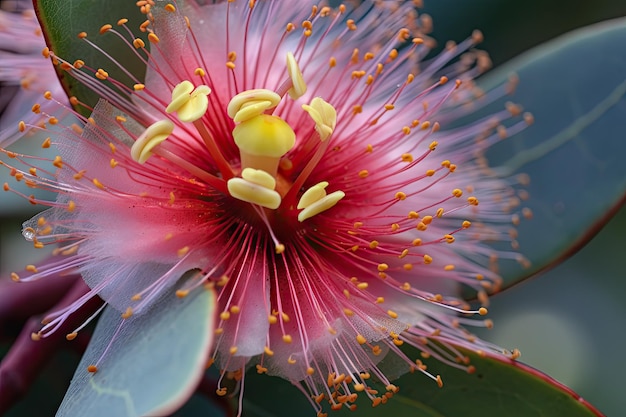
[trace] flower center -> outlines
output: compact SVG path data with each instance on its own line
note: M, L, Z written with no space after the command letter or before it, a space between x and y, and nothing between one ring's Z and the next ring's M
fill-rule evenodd
M211 88L205 85L196 86L190 81L184 80L173 88L171 101L165 109L166 113L175 113L180 122L193 124L205 144L221 175L214 175L186 162L182 157L172 154L160 145L174 132L175 124L169 119L160 120L148 127L132 146L131 155L136 162L145 163L152 155L156 154L178 165L220 191L237 199L254 205L255 209L274 237L265 210L298 211L298 221L302 222L331 208L346 196L343 191L325 192L330 182L322 181L301 192L304 184L324 155L329 146L330 138L336 126L337 113L333 106L320 97L313 98L309 104L302 105L302 109L315 122L315 131L319 137L319 142L312 156L292 182L279 174L279 167L291 164L291 160L285 157L296 146L297 138L294 129L282 118L274 114L274 110L287 95L295 101L306 93L307 87L298 64L293 54L288 52L286 62L289 78L275 91L264 89L250 89L236 94L227 105L227 114L236 123L231 136L239 150L240 168L233 168L223 155L217 143L202 120L208 108ZM274 238L278 252L280 244Z

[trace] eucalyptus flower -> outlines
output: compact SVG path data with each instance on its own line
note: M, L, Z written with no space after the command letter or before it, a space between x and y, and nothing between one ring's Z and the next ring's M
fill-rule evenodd
M405 372L418 372L442 386L442 377L430 373L421 360L427 356L472 373L476 369L457 347L515 358L519 355L475 338L464 326L491 326L491 321L472 318L487 314L487 294L498 290L502 280L497 271L498 258L529 262L517 252L514 227L531 212L521 207L520 189L529 179L501 177L488 167L482 153L490 146L525 128L533 119L512 102L492 116L459 126L455 122L515 87L516 79L485 95L472 81L490 66L486 53L473 49L483 38L479 32L431 57L430 18L418 15L411 2L384 1L332 8L301 1L231 1L205 5L139 1L147 20L141 26L148 42L132 34L127 18L102 27L99 35L78 34L97 48L99 36L118 36L148 67L146 79L126 85L80 59L70 62L45 48L44 53L69 77L74 77L103 98L82 123L64 126L52 112L46 114L45 127L24 119L18 128L45 131L43 146L59 150L55 159L37 158L2 150L11 159L4 165L15 179L3 189L50 208L24 224L23 235L37 248L54 247L52 258L11 274L14 281L26 282L79 273L90 288L66 307L48 316L33 339L50 338L88 301L99 297L125 319L151 313L169 290L182 299L197 291L215 291L218 305L213 348L205 353L207 362L217 367L221 376L215 388L219 396L243 391L246 368L288 379L308 395L319 417L329 409L354 408L357 396L368 397L374 406L388 401L398 390L392 380ZM21 191L21 185L55 192L58 198L49 202ZM472 288L478 295L478 306L463 300L461 288ZM62 112L63 96L47 91L42 103L56 103ZM399 347L410 344L421 352L418 357L409 356ZM66 335L73 340L93 315ZM510 249L493 250L492 242L510 243ZM77 98L70 97L73 107L89 108ZM83 372L100 372L98 360Z

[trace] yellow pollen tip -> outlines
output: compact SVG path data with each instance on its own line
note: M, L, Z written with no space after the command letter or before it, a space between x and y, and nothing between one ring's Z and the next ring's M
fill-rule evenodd
M107 32L112 29L112 25L110 24L106 24L102 26L101 27L99 31L100 34L103 34Z
M243 178L232 178L227 183L227 187L230 194L233 197L246 202L259 205L271 209L276 209L279 207L282 200L279 193L262 185L257 184ZM262 176L266 181L267 177ZM273 181L275 179L270 176Z
M152 155L152 150L158 145L167 139L174 129L174 125L170 120L164 119L153 124L146 129L137 139L131 147L131 157L136 161L142 164L146 162Z
M242 178L252 183L259 185L268 189L272 190L276 187L276 182L275 178L263 170L259 170L251 168L245 168L241 173Z
M177 85L172 91L172 99L166 110L167 113L171 113L176 112L179 119L183 122L193 122L201 118L207 110L208 106L208 96L212 91L207 85L200 85L196 87L189 81L185 80Z
M267 110L275 107L279 104L281 97L273 91L265 89L250 89L242 92L234 96L230 101L227 108L227 113L236 123L240 123L262 114Z
M487 308L483 307L480 307L478 311L479 315L483 316L487 314L488 314L488 312Z
M337 113L335 108L330 104L321 98L315 96L309 105L304 104L302 107L309 115L315 123L315 131L319 134L321 141L325 141L333 132L336 126Z
M323 212L331 208L336 205L339 201L345 197L345 193L342 191L336 191L332 193L313 203L308 206L298 214L298 219L301 223L305 220Z
M123 319L127 319L131 317L133 314L133 309L130 307L128 307L121 315L121 316Z
M293 54L290 51L287 55L287 70L290 78L292 82L292 87L288 91L290 97L295 100L299 98L305 94L307 90L307 86L305 82L298 64Z
M326 196L325 188L330 184L325 181L323 181L309 188L301 197L297 206L297 209L303 209L320 200Z

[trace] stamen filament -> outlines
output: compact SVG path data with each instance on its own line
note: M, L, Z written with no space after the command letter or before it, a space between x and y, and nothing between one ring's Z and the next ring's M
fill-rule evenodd
M193 123L204 142L206 147L217 166L224 180L226 181L234 176L232 168L219 149L213 137L201 120L198 120Z
M288 208L294 206L298 192L306 180L321 160L329 146L331 140L322 141L314 155L293 183L285 196L284 195L282 206Z
M162 146L158 146L153 151L153 153L163 158L184 169L188 172L194 175L219 191L225 194L228 194L226 183L223 179L217 177L203 170L168 150L163 148Z

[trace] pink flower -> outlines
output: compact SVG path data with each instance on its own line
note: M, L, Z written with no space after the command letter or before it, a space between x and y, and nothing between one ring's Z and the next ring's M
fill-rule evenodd
M53 66L43 60L42 51L46 46L32 7L32 2L21 1L18 6L26 8L19 14L7 11L0 10L0 84L4 90L0 102L0 145L8 146L24 133L24 128L16 129L22 119L27 125L35 125L43 119L42 112L58 110L58 106L52 106L50 102L44 103L37 113L31 112L31 105L46 91L50 91L57 97L65 102L62 98L63 90L58 80ZM14 93L10 88L16 89Z
M30 200L52 208L24 224L24 235L38 247L55 243L58 259L13 276L14 280L36 280L55 274L79 271L92 291L49 319L38 336L46 337L87 300L97 295L126 316L143 313L164 291L175 287L180 298L207 285L217 290L220 309L212 358L225 377L254 365L259 372L284 377L333 408L351 407L357 394L370 397L374 404L387 401L397 389L391 380L404 372L418 370L442 385L440 376L427 373L418 358L409 357L398 348L406 343L457 368L474 369L454 346L517 356L473 337L460 324L491 326L489 321L472 320L466 316L486 314L487 292L496 291L501 281L494 266L499 256L523 258L515 253L494 251L485 241L510 241L511 223L518 220L514 178L500 178L486 166L481 154L491 144L522 129L531 119L513 105L486 119L453 129L446 126L504 91L504 87L483 97L471 82L488 64L485 54L470 49L481 39L480 33L430 59L429 19L418 18L408 2L379 2L354 9L317 7L301 1L234 1L180 10L175 5L143 6L149 20L150 53L140 39L128 39L129 50L147 60L147 80L128 87L109 78L105 69L90 68L88 63L59 61L62 68L103 96L83 128L49 126L59 157L46 162L15 154L14 177L32 187L53 190L59 195L56 201ZM463 286L477 290L483 306L475 309L459 297ZM116 28L103 26L102 35L129 37L125 21ZM387 389L385 396L369 390L377 380ZM194 276L180 283L179 278L191 269ZM6 183L5 191L20 192ZM227 393L220 381L217 393Z

